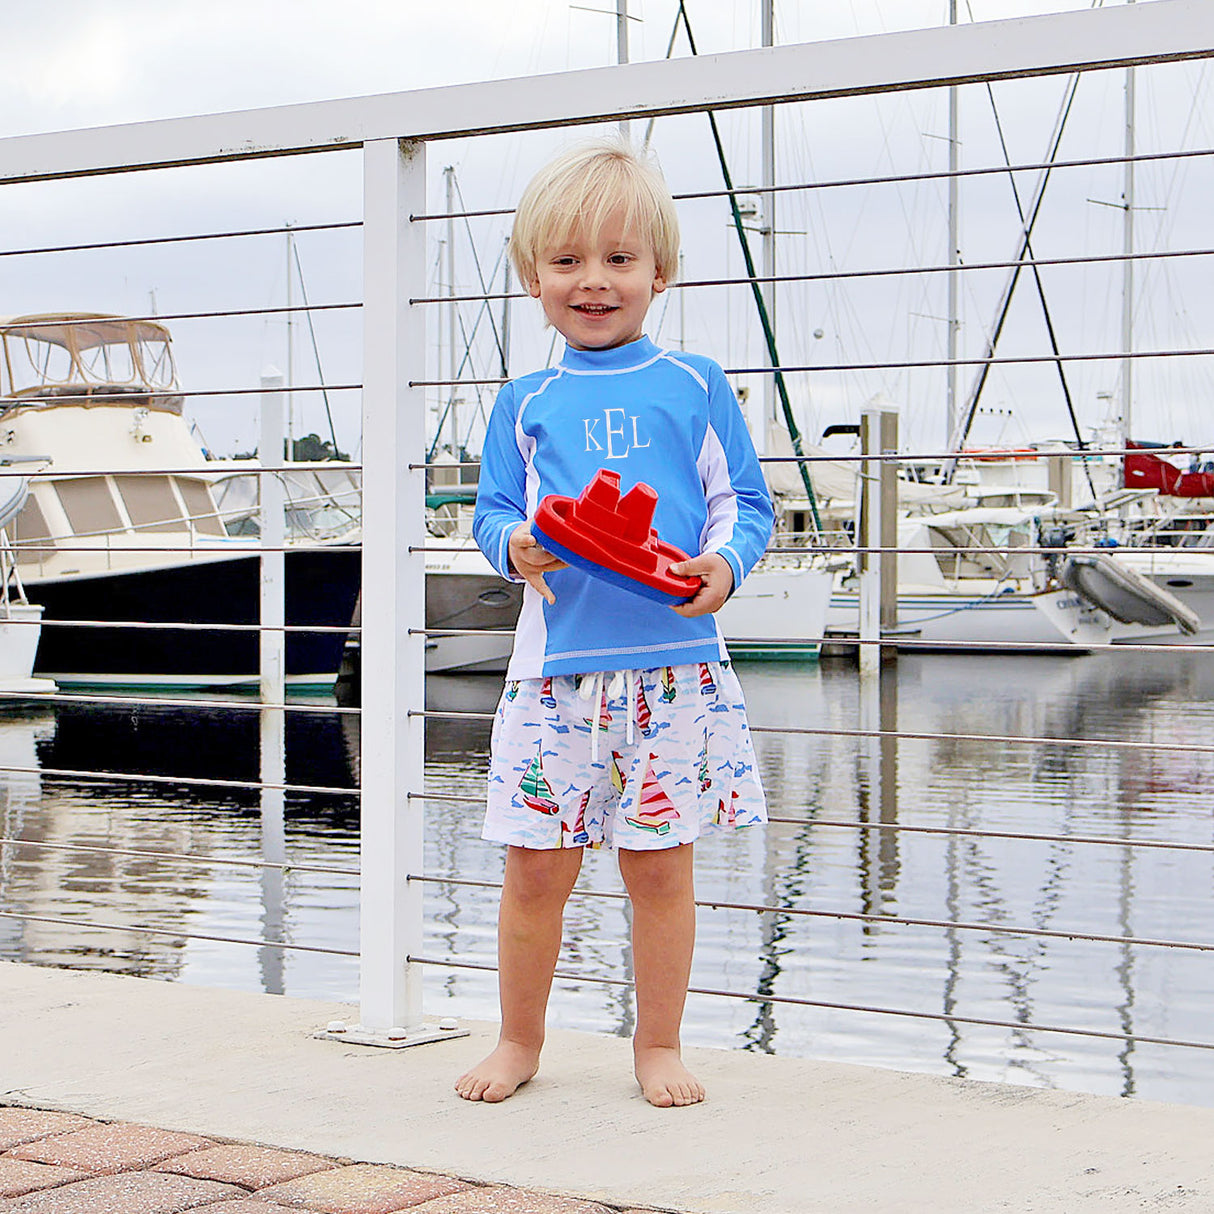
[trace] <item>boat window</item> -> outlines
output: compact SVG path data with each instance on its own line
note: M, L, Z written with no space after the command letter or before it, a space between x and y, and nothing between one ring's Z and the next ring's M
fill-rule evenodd
M166 388L174 386L176 381L174 365L168 340L154 340L144 339L139 342L138 347L139 358L142 368L144 382L155 388Z
M12 387L15 392L37 387L47 383L66 383L71 379L72 363L70 352L64 344L29 337L10 339L7 343L11 359Z
M80 364L89 382L113 383L131 383L138 379L131 346L125 341L115 342L103 342L80 349L78 355Z
M190 479L176 478L176 483L195 530L201 534L214 535L225 535L226 531L217 513L207 485L203 482Z
M185 526L181 511L167 476L128 476L115 475L114 481L125 505L128 516L136 529L155 531L181 531Z
M102 477L83 477L78 479L57 481L55 487L74 533L81 535L98 534L123 530L123 525L106 479Z
M50 530L36 498L31 494L20 513L6 527L20 564L37 564L53 555L47 542L50 538Z

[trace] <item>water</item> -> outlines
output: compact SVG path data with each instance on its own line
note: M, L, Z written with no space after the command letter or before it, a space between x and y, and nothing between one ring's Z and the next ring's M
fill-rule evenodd
M699 847L697 889L702 899L814 911L817 915L703 908L693 986L952 1017L935 1020L704 996L689 998L687 1042L1214 1106L1214 1051L965 1024L971 1018L1200 1041L1214 1040L1208 1024L1214 981L1208 952L995 932L992 926L1214 943L1214 853L1085 844L1082 835L1211 845L1214 753L1088 745L1095 740L1203 746L1214 740L1214 657L1161 652L1061 657L907 656L866 692L851 665L740 668L755 726L989 736L959 739L756 734L756 747L773 815L791 821ZM203 862L9 846L0 850L0 910L71 921L69 925L0 918L0 958L308 997L358 999L354 959L189 938L208 935L254 941L265 934L320 948L357 949L356 876L226 866L222 861L256 859L262 844L257 793L161 784L62 779L55 768L255 780L257 716L211 709L59 707L0 716L0 767L30 769L0 778L4 838L190 854ZM289 796L286 851L292 864L357 868L357 802L352 796ZM288 781L348 788L357 782L357 719L328 712L288 717ZM495 891L429 884L427 955L493 963ZM627 903L590 897L571 900L561 969L589 976L628 976ZM479 840L479 809L435 798L428 803L427 873L499 880L500 851ZM432 792L477 796L487 759L488 723L430 721L427 781ZM626 1035L632 1028L632 1000L625 988L562 980L552 995L554 1025ZM427 975L427 1011L491 1020L497 1012L494 975L433 967ZM491 710L498 690L492 678L431 678L430 707ZM854 829L855 821L1051 835L1048 841ZM586 889L621 890L611 855L590 853L583 870ZM899 924L893 917L974 925L970 928Z

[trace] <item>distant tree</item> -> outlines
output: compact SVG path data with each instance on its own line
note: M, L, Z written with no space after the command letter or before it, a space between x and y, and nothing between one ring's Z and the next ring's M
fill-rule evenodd
M317 434L311 433L294 441L292 460L297 461L305 461L350 460L349 455L337 449L331 441L322 440Z
M350 460L349 454L336 449L331 441L322 440L317 434L312 433L294 441L292 460L302 462L307 461ZM235 459L255 459L259 457L259 449L255 448L252 451L237 453L229 458ZM286 454L287 445L284 439L284 458Z

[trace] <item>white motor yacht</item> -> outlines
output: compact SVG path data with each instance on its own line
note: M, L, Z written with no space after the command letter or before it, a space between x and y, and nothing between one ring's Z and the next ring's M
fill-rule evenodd
M0 318L0 458L43 460L31 473L29 499L7 528L22 581L45 612L35 669L61 684L190 687L256 683L258 676L258 637L255 631L171 627L175 624L256 625L259 608L259 559L246 538L229 534L216 506L207 456L185 420L168 330L157 321L83 312ZM361 556L355 546L309 547L286 553L287 625L349 626L358 592ZM340 665L345 634L288 633L287 682L296 686L332 686ZM140 621L161 627L123 627Z

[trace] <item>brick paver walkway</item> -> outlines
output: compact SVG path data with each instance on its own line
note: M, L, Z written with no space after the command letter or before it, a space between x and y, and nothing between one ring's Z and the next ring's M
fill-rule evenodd
M109 1123L71 1114L0 1105L0 1214L253 1214L391 1214L405 1210L420 1214L614 1214L615 1207L502 1186L473 1184L453 1178L397 1167L327 1158L311 1154L229 1142L126 1123ZM636 1209L623 1214L648 1214Z

